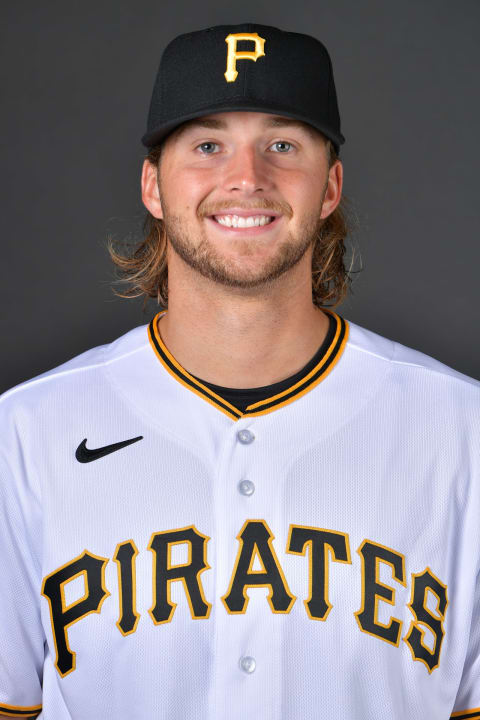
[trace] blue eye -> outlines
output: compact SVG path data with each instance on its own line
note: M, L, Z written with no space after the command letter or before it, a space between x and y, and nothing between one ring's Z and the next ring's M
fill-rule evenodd
M293 147L291 143L284 141L277 141L270 147L274 147L277 146L277 152L281 153L285 153L288 152L291 147Z
M202 154L212 154L214 150L208 149L210 148L217 147L217 144L212 142L204 142L197 147L201 150Z

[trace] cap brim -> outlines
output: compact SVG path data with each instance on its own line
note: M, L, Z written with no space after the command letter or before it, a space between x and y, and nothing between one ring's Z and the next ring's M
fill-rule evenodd
M167 119L161 124L145 133L141 140L144 146L151 148L161 143L172 132L183 123L196 118L216 113L234 111L244 111L261 112L279 115L299 120L315 128L332 141L338 154L339 150L339 146L345 142L344 136L340 133L334 133L326 126L321 123L315 122L303 116L294 110L283 107L269 105L261 103L253 105L251 100L243 104L238 101L232 105L230 101L201 108L192 113L171 119Z

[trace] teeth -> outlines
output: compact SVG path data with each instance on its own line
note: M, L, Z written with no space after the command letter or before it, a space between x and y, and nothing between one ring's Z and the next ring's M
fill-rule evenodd
M245 228L257 226L262 226L270 223L273 219L272 217L259 215L245 217L234 215L219 215L213 217L217 222L228 227L234 227Z

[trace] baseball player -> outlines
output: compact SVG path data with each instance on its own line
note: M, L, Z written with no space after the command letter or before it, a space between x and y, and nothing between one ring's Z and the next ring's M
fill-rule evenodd
M247 720L461 720L480 719L480 462L479 383L424 355L347 321L333 310L349 285L343 259L345 224L341 206L343 169L339 154L342 136L331 62L325 46L313 37L254 24L212 27L173 39L162 56L143 142L148 149L142 176L142 197L148 212L145 238L129 257L111 251L131 294L158 297L160 309L150 322L8 391L1 397L0 486L0 716L53 720Z

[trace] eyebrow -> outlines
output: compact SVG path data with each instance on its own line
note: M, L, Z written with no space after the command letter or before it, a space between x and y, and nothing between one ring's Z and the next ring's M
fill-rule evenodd
M320 133L314 128L306 123L293 118L289 118L282 116L272 116L265 119L264 125L265 129L287 127L297 128L302 130L308 134L311 138L316 139ZM204 118L200 117L187 121L180 126L175 134L176 140L188 130L195 127L218 130L227 130L228 124L225 120L218 118Z

